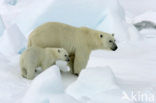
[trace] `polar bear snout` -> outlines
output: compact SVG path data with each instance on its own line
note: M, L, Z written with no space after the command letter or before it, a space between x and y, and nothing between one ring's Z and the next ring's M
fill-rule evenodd
M113 45L111 49L114 51L117 50L118 47L117 46L114 42Z
M67 56L65 61L69 62L70 60L69 56L68 58Z

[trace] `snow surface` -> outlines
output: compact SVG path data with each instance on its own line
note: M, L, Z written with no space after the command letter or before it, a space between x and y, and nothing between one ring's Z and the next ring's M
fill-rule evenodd
M77 99L86 98L92 98L97 94L101 92L107 91L109 90L118 88L118 87L115 82L113 73L112 73L110 68L108 67L90 67L92 68L87 68L81 71L81 72L77 80L68 87L66 91L69 95L71 95Z
M26 39L19 29L17 25L16 24L12 24L9 28L5 29L4 34L1 36L0 41L0 49L1 47L0 53L2 53L4 55L10 57L8 56L16 55L21 52L22 49L25 48L26 44Z
M154 22L156 21L155 14L156 8L155 4L155 0L119 0L119 2L115 0L81 0L77 1L67 0L44 0L44 4L42 0L0 0L0 84L0 103L21 103L24 97L30 99L28 94L34 93L34 97L32 100L45 98L47 95L51 94L50 98L43 102L50 103L96 103L112 103L119 101L118 103L127 103L127 101L121 101L121 96L123 96L123 91L130 96L133 91L136 92L154 95L156 97L156 74L155 76L156 68L156 29L144 29L139 32L135 29L132 23L136 23L142 20L148 20ZM61 73L61 76L56 66L52 67L54 69L49 69L37 77L34 81L30 81L25 79L21 77L20 73L19 60L19 55L24 49L26 45L26 39L28 35L34 28L43 23L49 21L57 21L73 25L78 27L81 26L86 26L104 31L111 33L115 33L115 37L117 41L119 49L115 52L98 50L91 53L87 68L100 67L104 68L107 64L113 71L101 76L107 78L101 78L98 80L107 80L108 84L112 81L119 88L106 91L102 91L92 98L89 96L82 97L81 99L75 96L81 97L84 92L76 91L70 93L63 92L71 89L75 91L75 87L83 90L85 86L82 89L82 83L78 81L86 80L86 86L91 87L97 86L96 84L92 84L91 80L99 75L88 76L90 77L80 76L77 80L77 77L69 73L70 72ZM52 92L48 94L47 87L49 87L48 91L53 90L56 92L56 84L61 92L52 94ZM155 103L155 101L149 102L145 102L135 101L135 103ZM45 95L41 93L41 91L37 93L39 89L43 90ZM36 97L41 94L42 98L38 98ZM110 79L110 78L113 74L114 79ZM47 82L48 85L41 84L43 83ZM108 85L101 83L104 87ZM94 72L95 74L99 72L99 70ZM67 63L63 63L61 66L65 65ZM65 66L65 70L69 70ZM39 83L39 87L35 85ZM93 90L98 90L98 87ZM86 75L89 75L86 71ZM53 81L47 81L48 79ZM54 83L55 85L53 85L50 83ZM92 90L92 96L94 93ZM85 95L87 95L87 91Z
M5 4L6 3L10 5L16 5L16 4L18 0L5 0Z
M133 24L139 22L144 21L142 20L146 21L144 20L149 21L151 21L155 23L156 23L156 11L150 11L146 12L142 14L137 16L131 21Z
M146 12L156 11L155 0L136 0L138 1L134 0L119 0L120 3L124 9L128 18L134 19L134 17L144 14ZM152 18L153 16L154 15L149 15L149 18Z
M48 103L49 99L52 95L53 94L63 93L63 85L61 79L59 68L55 66L51 67L36 77L31 84L30 88L29 89L24 97L23 102L21 103Z
M69 72L70 71L70 67L68 65L66 61L59 60L57 61L56 62L57 67L58 66L61 71L65 72Z
M115 52L111 52L99 50L100 51L94 51L91 53L89 61L87 67L97 66L101 66L110 65L116 75L117 76L122 78L123 79L129 80L144 81L144 82L147 81L152 83L156 78L155 73L156 72L155 65L156 55L154 55L156 50L155 39L151 40L141 41L135 42L131 42L124 44L119 44L119 49ZM139 76L138 74L139 72ZM130 65L132 66L129 66ZM141 71L143 72L140 72ZM132 75L134 76L131 76Z
M73 97L63 93L62 94L58 94L51 96L50 101L49 103L83 103L79 101L73 98Z
M114 100L110 99L113 96L116 102L125 103L131 103L127 100L122 100L122 92L123 92L116 84L114 78L114 76L109 67L101 67L87 68L80 73L80 75L77 80L68 87L65 93L63 86L59 69L57 66L52 66L45 71L43 72L34 79L30 86L30 87L25 95L22 103L98 103L105 102L109 101L109 103L114 103ZM105 98L102 97L105 96Z
M5 28L4 29L4 24L2 19L0 15L0 37L3 33Z

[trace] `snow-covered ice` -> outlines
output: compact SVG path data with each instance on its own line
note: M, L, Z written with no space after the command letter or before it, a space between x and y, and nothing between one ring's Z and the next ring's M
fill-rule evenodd
M116 81L113 73L112 72L110 67L106 66L104 67L93 67L87 68L81 72L77 80L67 87L69 88L66 89L66 93L72 96L82 102L87 103L115 103L113 102L122 103L130 103L130 101L122 99L123 95L123 91L116 83Z
M10 59L12 58L6 59L4 58L7 58L2 55L0 55L0 79L1 77L0 81L1 85L0 83L0 102L3 103L9 103L13 102L16 103L21 103L21 99L22 99L26 91L29 86L30 82L29 81L22 78L20 74L19 64L17 63L16 62L18 62L18 59L14 59L12 60L17 61L12 63L11 63Z
M3 21L0 15L0 37L3 33L5 28L4 25Z
M156 78L155 74L156 70L155 67L156 55L154 55L156 50L155 39L150 39L150 40L134 42L129 42L125 44L125 43L119 45L118 44L119 48L116 52L109 51L103 51L101 50L97 51L93 51L90 56L90 61L89 59L87 67L97 66L101 66L110 65L113 71L116 75L117 76L123 79L129 80L144 81L144 82L147 81L153 83L153 82Z
M6 56L8 56L17 55L20 51L21 53L21 51L26 45L26 39L23 34L22 34L20 30L16 24L11 25L9 28L6 28L3 35L1 36L0 41L0 49L1 47L0 53L1 53Z
M58 94L51 96L50 101L49 99L50 102L48 103L83 103L79 101L74 98L73 97L63 93L64 94Z
M134 28L132 24L129 24L126 22L125 15L123 8L120 6L119 2L115 0L116 1L111 0L113 1L110 0L107 5L105 10L101 13L98 19L99 19L98 23L96 25L96 29L106 32L110 33L114 33L115 34L115 38L120 41L135 40L139 39L139 34L135 28Z
M149 11L147 12L146 12L142 14L135 17L135 18L130 22L135 23L143 21L151 21L155 23L156 23L156 12L154 11Z
M36 77L32 82L29 89L28 90L25 95L22 103L69 103L97 103L106 102L113 103L115 100L115 102L126 103L130 103L126 100L122 100L122 93L123 91L119 88L115 82L115 80L114 76L109 67L100 67L88 68L84 70L80 73L80 75L77 80L73 83L65 90L65 89L63 86L59 69L57 66L52 66ZM104 95L107 98L103 98ZM111 99L111 97L114 97L114 99Z
M31 85L25 96L24 95L23 103L48 103L49 99L53 93L54 94L63 93L63 86L60 74L59 68L57 66L53 66L49 68L45 71L36 77L31 84Z
M59 60L57 61L56 62L57 67L58 66L61 71L65 72L69 72L70 71L70 67L68 65L66 61Z
M4 0L5 2L6 3L10 5L16 5L18 1L19 0Z
M44 4L42 0L31 0L25 4L25 2L22 3L21 1L21 4L17 5L18 8L21 8L22 5L26 5L28 6L24 6L22 12L19 13L15 19L15 23L17 24L24 35L26 35L32 31L36 26L35 24L37 19L48 9L49 5L53 5L54 0L44 0ZM37 22L39 22L38 20ZM39 26L38 24L37 26Z
M5 19L6 25L13 23L17 24L24 35L28 36L28 35L33 29L42 24L46 22L55 21L56 21L72 25L77 27L84 26L104 31L105 32L111 33L115 33L117 39L121 41L132 40L138 39L139 35L137 31L136 33L135 28L132 27L132 25L127 23L125 19L125 14L123 9L120 5L118 1L119 0L106 0L100 1L102 0L96 0L96 2L93 0L81 0L77 1L67 0L59 1L61 0L45 0L43 4L42 1L38 0L34 0L30 2L32 3L17 1L19 2L10 10L10 8L6 6L2 7L10 12L11 10L13 14L8 13L8 14L4 13L4 11L2 17ZM25 3L26 7L25 6L21 9L19 11L19 8ZM133 33L128 30L129 28L134 29ZM16 16L11 18L11 17L8 15L14 15ZM135 34L134 38L133 35L134 31L135 32ZM4 18L6 16L9 18ZM33 10L30 9L34 8L33 9Z
M126 99L124 99L123 94L125 92L120 89L112 89L114 90L110 90L108 91L102 92L96 95L92 98L91 99L91 100L86 103L135 103L133 101Z
M95 96L97 94L101 92L103 92L109 90L118 88L118 87L115 82L113 73L112 73L110 68L108 67L90 67L92 68L87 68L81 71L81 72L76 82L72 83L66 90L66 94L67 93L78 99L85 98L91 98Z

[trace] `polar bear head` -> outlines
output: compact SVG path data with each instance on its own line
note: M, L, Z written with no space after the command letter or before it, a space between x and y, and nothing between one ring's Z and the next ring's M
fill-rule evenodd
M64 60L68 62L70 61L68 53L65 49L61 48L57 48L56 50L56 54L55 54L57 58L57 60Z
M86 35L86 38L84 37L86 40L89 47L90 45L90 48L95 49L105 49L114 51L118 48L115 42L114 35L115 34L111 34L103 32L96 30L91 29L86 27L81 27L80 30L82 33Z
M99 45L99 47L105 49L114 51L117 50L118 47L117 46L115 42L114 35L115 34L109 34L101 32L96 35L99 37L97 37L100 42Z

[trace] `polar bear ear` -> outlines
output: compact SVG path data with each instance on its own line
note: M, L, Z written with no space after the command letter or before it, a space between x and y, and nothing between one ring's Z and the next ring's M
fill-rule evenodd
M114 33L112 33L113 38L114 37Z

